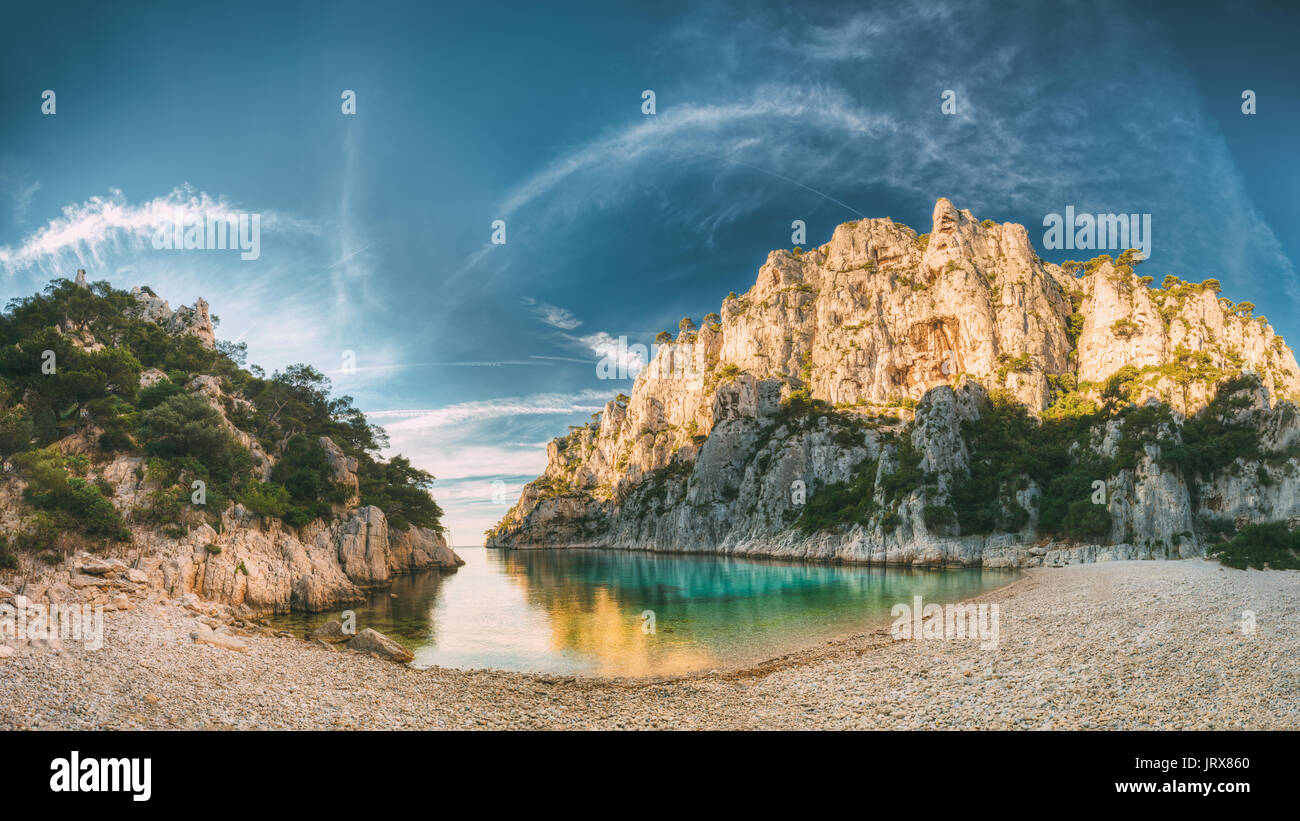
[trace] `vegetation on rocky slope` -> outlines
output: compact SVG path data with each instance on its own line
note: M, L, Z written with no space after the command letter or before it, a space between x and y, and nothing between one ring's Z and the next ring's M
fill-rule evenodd
M236 500L258 515L279 518L293 528L330 514L332 506L348 499L348 491L338 483L320 438L329 437L347 457L356 458L361 503L378 505L398 530L414 525L440 530L441 510L426 491L433 479L401 456L385 461L377 455L386 442L382 429L370 425L348 396L330 397L330 380L309 365L294 365L268 376L257 366L245 367L245 346L220 342L209 348L196 335L175 332L142 315L137 298L102 281L84 287L60 278L39 294L11 301L0 316L0 455L27 485L22 496L31 509L23 530L10 538L11 549L47 550L61 533L78 532L89 545L131 538L126 524L155 525L167 531L204 519L220 528L221 513ZM121 454L145 457L137 476L153 488L146 503L120 512L111 501L113 490L94 470ZM276 462L265 482L258 479L250 444L273 456ZM64 456L58 442L83 440L85 455ZM200 506L191 501L195 481L202 481L206 498ZM148 387L141 387L141 374L152 368L162 373ZM221 389L203 396L198 376ZM252 438L242 444L236 432Z
M970 455L968 465L951 483L951 505L925 505L922 516L928 529L941 532L955 524L962 536L1020 532L1033 515L1017 495L1033 486L1038 490L1030 506L1037 509L1037 532L1066 541L1105 543L1110 537L1113 519L1105 504L1094 502L1095 482L1107 482L1122 471L1133 470L1148 447L1152 448L1158 465L1178 471L1190 490L1238 460L1268 459L1277 463L1300 453L1265 450L1257 430L1235 414L1251 404L1250 393L1258 387L1258 378L1241 374L1222 383L1214 399L1198 414L1182 420L1165 404L1133 405L1121 379L1104 392L1102 404L1070 405L1070 410L1036 418L1004 392L995 392L981 403L978 417L961 423L962 436ZM898 436L893 467L877 478L878 460L865 460L856 466L849 480L820 487L803 508L794 525L808 533L851 525L887 524L894 499L918 489L937 490L936 477L920 473L909 425ZM1119 436L1108 456L1099 446L1109 423L1116 424Z

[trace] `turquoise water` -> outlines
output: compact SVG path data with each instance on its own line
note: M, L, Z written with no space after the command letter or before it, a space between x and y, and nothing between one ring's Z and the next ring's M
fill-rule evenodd
M706 556L594 550L505 551L471 547L456 549L467 564L454 573L426 572L399 578L393 587L353 607L358 631L369 626L409 646L417 655L413 665L620 676L657 675L742 666L891 622L889 608L918 594L934 604L960 600L1011 581L1012 572L974 569L926 570L897 567L799 563ZM341 614L337 612L283 616L276 623L302 633Z

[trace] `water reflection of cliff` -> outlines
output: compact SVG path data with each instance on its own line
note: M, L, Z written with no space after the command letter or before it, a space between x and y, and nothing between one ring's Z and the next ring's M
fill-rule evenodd
M343 613L350 610L354 613L356 630L372 628L413 649L437 642L440 627L433 618L434 606L441 596L445 580L451 573L438 569L430 569L396 577L391 587L371 592L363 603L342 605L338 608L315 613L295 612L276 616L269 622L278 628L286 629L303 636L329 621L343 619Z
M356 609L358 630L370 627L389 634L392 638L412 648L431 642L436 643L438 638L438 625L431 617L435 603L439 598L446 573L433 569L395 578L391 588L371 595L365 605Z
M726 665L770 651L774 634L786 634L788 649L828 636L866 628L887 620L889 607L916 594L937 602L962 598L987 586L977 571L940 571L846 565L816 565L729 559L722 557L584 550L490 551L486 559L522 591L528 604L547 614L553 650L594 658L601 673L615 675L681 672ZM643 611L654 611L655 633L643 632Z

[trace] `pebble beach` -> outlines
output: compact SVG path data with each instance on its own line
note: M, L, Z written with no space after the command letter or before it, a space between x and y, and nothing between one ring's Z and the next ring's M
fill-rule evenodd
M1204 560L1115 562L1029 569L1013 583L970 600L998 604L1002 619L997 648L971 640L893 640L885 627L746 668L655 679L612 679L437 668L419 670L364 654L265 631L239 631L235 642L200 641L202 616L169 600L105 614L104 647L93 651L74 641L55 646L10 642L0 656L0 729L377 729L1296 729L1300 727L1300 571L1238 571Z

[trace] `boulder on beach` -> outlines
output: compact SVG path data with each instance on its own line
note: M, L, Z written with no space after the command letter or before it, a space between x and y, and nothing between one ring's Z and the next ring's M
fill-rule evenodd
M209 645L233 651L246 653L250 650L247 643L238 637L225 632L215 630L203 623L198 623L197 630L191 633L192 640L196 643Z
M414 660L414 654L409 650L391 639L372 629L366 628L358 633L350 642L349 648L353 650L366 653L399 663L406 663Z
M353 634L346 633L340 621L333 620L318 627L309 634L308 639L334 644L346 642L354 638Z

